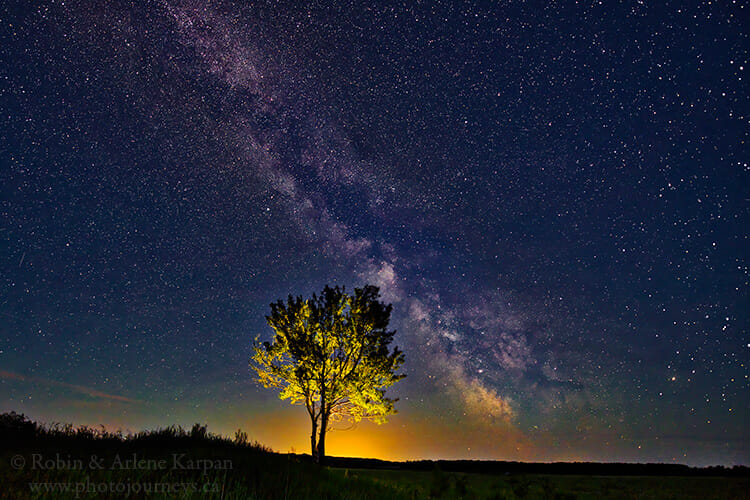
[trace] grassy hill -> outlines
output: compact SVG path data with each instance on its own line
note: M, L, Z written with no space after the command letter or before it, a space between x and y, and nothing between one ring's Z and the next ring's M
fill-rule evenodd
M516 499L690 498L701 499L750 498L750 480L746 468L693 469L682 466L639 465L583 464L526 464L502 462L428 461L398 463L359 459L332 458L326 468L311 463L309 456L275 453L259 444L248 442L246 433L238 431L233 439L210 434L205 427L197 424L190 430L174 427L128 435L84 427L75 428L69 425L43 426L15 413L0 414L0 499L47 498L167 498L238 499ZM616 475L619 469L630 476Z

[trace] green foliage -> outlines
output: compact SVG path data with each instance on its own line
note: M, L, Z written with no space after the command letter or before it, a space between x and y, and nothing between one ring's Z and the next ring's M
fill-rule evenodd
M403 353L397 348L389 349L395 332L388 329L392 307L379 302L379 288L371 286L355 289L353 296L347 294L343 288L326 286L320 296L314 294L311 299L289 296L286 302L280 300L270 306L272 311L266 320L275 333L274 341L255 345L252 366L258 374L258 380L264 387L280 389L279 397L306 407L312 423L312 454L322 457L325 434L334 423L344 420L354 423L367 419L379 424L384 423L388 415L395 413L394 400L385 397L385 389L405 376L396 373L404 361ZM317 451L315 443L317 428L320 432Z

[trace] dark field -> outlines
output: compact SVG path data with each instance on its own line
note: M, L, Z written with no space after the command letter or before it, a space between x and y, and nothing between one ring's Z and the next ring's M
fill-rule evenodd
M407 471L382 471L359 470L348 471L349 477L366 478L385 485L391 485L403 493L402 498L530 499L706 499L749 498L750 481L746 478L647 476L603 476L529 475L494 476L485 474Z
M273 453L257 443L248 443L246 435L240 432L232 439L209 434L204 426L196 425L190 431L174 427L127 436L92 429L67 426L42 427L16 414L0 415L0 499L49 498L186 498L243 499L562 499L750 499L750 479L745 468L694 469L680 466L585 464L526 464L495 462L422 462L392 463L362 460L332 459L329 467L316 466L305 456ZM586 470L640 470L647 476L556 473Z

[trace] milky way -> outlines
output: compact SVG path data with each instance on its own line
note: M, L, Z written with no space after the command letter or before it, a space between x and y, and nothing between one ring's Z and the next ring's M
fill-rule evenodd
M387 425L337 434L331 452L357 454L355 445L372 433L382 446L360 452L389 458L674 461L693 464L747 463L748 369L747 230L748 225L747 98L742 80L747 62L746 14L742 4L685 6L644 2L598 5L407 3L387 7L358 2L314 5L163 1L141 9L82 2L6 5L0 12L1 209L0 409L22 411L40 420L141 428L199 421L228 434L239 426L281 451L306 445L293 420L300 412L256 385L248 365L253 339L271 334L263 319L271 302L290 294L309 295L327 285L379 285L383 299L393 304L397 344L406 352L406 379L392 389L400 413Z

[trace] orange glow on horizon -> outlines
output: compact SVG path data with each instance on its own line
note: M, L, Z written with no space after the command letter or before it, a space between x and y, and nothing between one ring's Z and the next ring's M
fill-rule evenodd
M368 458L395 461L424 460L489 460L538 462L593 460L592 455L586 453L585 444L571 439L562 440L546 433L526 434L512 424L487 421L479 422L473 418L455 421L442 420L435 416L410 409L392 416L387 424L379 425L364 421L351 430L330 430L326 439L326 454L330 456ZM208 424L208 431L232 438L238 428L248 433L249 439L280 453L310 454L310 420L305 411L298 406L279 407L260 412L256 409L246 408L245 417L238 416L236 407L231 414L208 409L203 415L187 415L172 414L165 422L163 409L158 416L152 412L123 413L119 419L106 414L111 406L118 403L108 400L92 401L73 401L59 408L55 418L47 419L40 415L30 415L40 422L64 421L77 425L103 426L109 433L121 429L126 433L162 428L167 425L179 425L188 430L195 423Z
M386 460L402 460L407 458L403 448L403 439L395 431L392 422L378 426L369 422L360 422L355 428L348 430L333 430L328 432L326 438L326 454L332 456L375 458ZM305 454L310 454L310 436L311 428L309 417L303 412L293 412L283 411L261 418L251 420L246 427L251 440L255 440L279 452L291 452Z
M371 458L397 461L431 459L477 459L500 460L528 460L540 458L539 449L520 431L514 427L505 425L476 425L469 422L452 424L435 422L424 416L409 416L401 413L391 417L388 423L379 425L363 421L351 430L330 430L326 438L326 454L332 456ZM310 421L306 414L293 407L286 411L278 411L254 418L239 426L248 432L251 440L256 440L278 452L310 453Z

